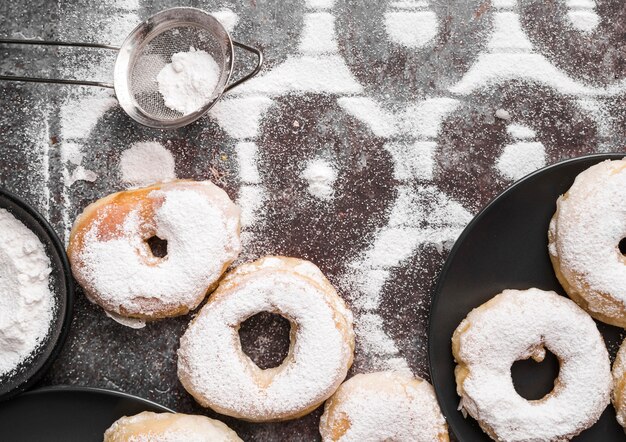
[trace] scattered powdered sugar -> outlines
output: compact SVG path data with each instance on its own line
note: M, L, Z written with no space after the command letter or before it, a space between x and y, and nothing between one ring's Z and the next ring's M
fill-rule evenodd
M212 56L205 51L190 47L189 52L180 52L172 55L171 60L157 75L158 89L162 96L167 107L187 115L199 110L205 105L209 103L214 95L221 75L221 69Z
M183 336L178 354L178 370L181 381L187 390L203 405L225 414L236 415L255 421L293 417L319 404L332 394L345 378L352 355L352 316L335 294L299 275L313 271L318 275L320 271L309 263L305 264L312 269L305 272L298 266L292 271L281 271L281 258L265 258L261 262L240 266L229 280L223 281ZM261 370L241 350L238 332L239 324L249 317L263 311L278 313L297 324L290 354L278 369ZM278 271L272 271L271 267L278 267Z
M281 64L265 74L250 80L233 91L236 95L265 94L269 96L277 96L294 91L303 92L352 93L361 93L363 89L353 76L345 62L340 56L333 53L321 55L304 55L297 57L291 57Z
M66 183L68 187L72 186L76 181L81 181L94 182L98 177L97 173L91 170L85 168L81 165L78 165L73 171Z
M236 145L236 150L239 169L239 177L245 184L256 184L260 183L260 177L257 165L257 156L258 148L254 142L241 142Z
M525 291L506 290L487 304L471 311L458 327L453 341L458 339L457 362L468 371L461 387L463 393L460 406L481 423L494 439L512 441L543 440L568 440L596 422L608 404L612 386L609 357L602 338L594 321L572 301L553 292L530 289ZM515 392L510 368L514 362L532 357L542 361L547 348L561 360L558 381L559 388L546 401L528 401Z
M497 171L504 177L510 180L517 180L546 165L546 159L545 148L543 144L539 142L519 141L504 147L503 152L497 161L495 166Z
M80 144L68 142L64 142L61 146L61 160L63 164L68 163L75 165L80 165L84 157L84 153L82 151L82 147Z
M422 11L394 11L385 13L384 17L385 27L388 34L392 40L402 45L412 49L421 47L430 42L436 36L438 29L436 14L432 11L428 10Z
M439 408L433 387L428 382L414 378L409 374L389 372L378 372L356 375L343 384L326 404L325 411L321 419L320 430L324 441L348 442L375 441L404 441L427 442L442 440L447 433L446 422Z
M568 7L567 17L571 22L574 27L583 33L590 33L596 29L600 22L600 18L595 10L595 0L567 0L566 3Z
M214 17L219 20L219 21L229 33L232 33L235 27L239 21L239 16L229 8L224 8L217 11L210 12Z
M464 227L471 219L471 214L458 203L451 200L444 194L432 186L416 187L409 185L397 185L398 193L390 213L387 225L379 230L371 244L355 259L347 264L347 268L341 276L341 286L354 311L357 334L357 352L355 356L361 367L378 370L408 370L408 361L401 357L398 344L387 334L388 325L381 316L381 306L383 287L388 280L393 268L407 261L423 244L431 244L442 251L450 248Z
M313 9L328 9L332 8L335 2L335 0L306 0L305 3L308 8Z
M480 54L475 62L458 83L449 88L450 92L460 94L469 94L478 88L513 79L525 79L549 86L565 94L586 95L608 95L618 92L619 88L608 88L604 89L588 86L570 77L560 70L543 55L534 51L533 45L520 24L519 14L513 11L515 3L504 0L493 5L501 9L494 12L494 30L488 43L488 52ZM582 15L586 18L584 26L587 33L591 29L592 24L588 21L588 15ZM581 23L579 12L575 12L574 16L578 23Z
M407 361L402 358L398 347L392 338L387 335L383 318L377 314L368 312L364 313L356 314L355 323L355 330L357 338L356 345L356 352L367 356L369 359L367 366L373 369L385 369L411 373Z
M559 269L573 291L583 294L590 311L600 313L612 317L621 318L626 300L626 269L623 256L618 247L621 240L626 237L626 208L620 202L626 198L626 160L612 161L607 160L592 167L578 175L574 183L567 193L567 198L562 197L558 199L556 216L551 226L551 237L555 246L551 248L552 255L559 260Z
M334 192L333 185L337 177L337 172L334 166L326 160L322 158L317 158L308 162L300 176L308 182L308 190L311 195L321 200L328 200L332 199Z
M36 235L6 209L0 209L0 377L9 374L30 357L43 342L49 331L55 308L55 300L49 286L49 277L51 270L50 259L46 253L44 246Z
M508 134L514 138L520 140L534 139L536 136L536 132L532 128L518 124L512 123L507 125L507 130Z
M414 179L420 179L425 180L432 179L433 171L435 164L434 155L437 147L436 142L430 141L416 141L409 143L402 141L392 141L385 144L385 149L392 154L394 162L394 178L400 181L408 181Z
M153 191L147 196L156 207L153 226L147 225L150 221L140 219L139 209L132 210L125 218L121 227L121 236L105 241L101 240L100 220L96 219L84 237L84 247L78 252L78 258L73 260L75 274L89 293L98 295L90 297L108 310L118 314L123 314L122 308L127 311L129 316L150 317L165 309L174 309L182 306L192 309L202 300L208 288L221 276L224 266L236 258L240 248L238 236L238 218L226 217L225 196L221 190L209 198L204 192L216 192L216 187L209 183L195 183L198 188L172 187ZM144 232L152 226L154 234L167 242L167 256L164 260L152 256L145 242Z
M573 26L584 33L590 33L597 28L600 22L599 16L593 11L579 10L570 11L566 14Z
M138 142L123 152L120 158L120 169L122 176L122 181L133 186L137 186L148 185L157 182L162 182L172 180L176 178L175 169L175 162L172 153L161 144L155 141L148 141L146 142Z
M108 92L92 91L91 90L79 98L68 98L63 104L61 108L61 129L62 137L64 141L76 138L83 138L87 137L98 122L100 117L110 109L117 105L117 99Z
M499 108L501 109L496 110L495 115L497 118L509 121L510 119L511 121L511 116L509 112L507 110L503 109Z
M334 31L335 17L331 14L327 12L311 13L306 15L299 48L302 53L307 55L329 53L337 52L337 45Z
M249 227L257 223L260 211L262 210L266 194L262 187L253 185L249 186L244 185L240 189L237 202L241 209L241 222L243 227ZM248 232L244 231L241 235L245 235Z
M251 139L257 137L262 116L273 103L270 98L262 96L251 96L231 98L227 95L218 101L214 107L210 110L210 114L231 137L238 139Z

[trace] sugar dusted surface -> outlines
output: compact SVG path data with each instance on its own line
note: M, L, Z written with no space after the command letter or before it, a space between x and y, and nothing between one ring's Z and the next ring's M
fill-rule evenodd
M584 1L601 19L601 24L588 35L572 29L567 13L583 1L422 1L271 0L251 2L228 2L228 29L235 40L265 49L266 61L258 94L247 94L240 87L225 95L207 117L184 129L163 132L138 126L119 109L112 91L96 88L0 83L2 145L0 167L1 185L25 198L47 217L63 240L77 215L93 200L128 186L120 180L119 155L137 142L157 141L173 153L178 177L215 180L247 213L242 262L275 253L304 257L316 262L350 304L358 326L372 335L359 334L352 374L403 365L428 380L427 345L428 310L436 277L455 239L476 212L511 182L495 168L506 146L516 140L506 131L509 124L520 124L535 131L526 141L544 144L546 164L586 153L623 150L626 113L622 83L625 73L622 52L623 1ZM175 360L179 339L193 315L161 321L131 331L109 319L77 292L74 322L62 353L43 380L42 385L71 384L96 386L134 393L180 411L217 415L197 405L177 381ZM92 41L119 45L139 22L160 9L182 5L169 0L91 1L16 0L0 4L4 38L48 38L70 41ZM6 72L111 81L115 51L7 47L0 63ZM267 173L287 163L296 166L335 146L337 174L332 204L300 198L299 188L306 192L306 182L287 173L282 178ZM279 424L258 425L226 418L245 441L318 440L319 410L301 419ZM386 30L385 13L414 18L419 29L431 29L433 11L441 34L424 46L407 48ZM78 181L68 188L63 177L78 167L59 158L63 146L70 143L80 147L83 167L99 174L96 182ZM257 145L256 176L238 166L236 147L239 142ZM550 72L576 80L576 94L555 93ZM480 88L466 96L448 91L469 76ZM363 254L378 267L361 267L364 275L354 279L350 271ZM335 49L339 52L303 55L299 45L310 51L315 36L324 50ZM326 12L324 34L308 32L320 12ZM198 2L198 6L212 13L224 11L225 2ZM234 77L252 67L237 50ZM402 252L370 259L370 252L391 250L394 245ZM321 129L304 142L298 135L309 126ZM499 108L509 110L511 123L493 116ZM581 95L580 91L598 84L599 95ZM274 344L268 341L258 350L268 358ZM281 148L268 154L271 139ZM341 283L346 273L350 283L348 290ZM284 223L268 216L277 211ZM433 58L433 45L443 52ZM436 210L441 206L460 210Z

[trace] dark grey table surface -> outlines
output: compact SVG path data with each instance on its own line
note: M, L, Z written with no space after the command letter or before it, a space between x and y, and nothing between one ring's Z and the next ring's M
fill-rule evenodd
M0 184L36 205L66 241L73 219L89 202L125 187L119 165L121 153L139 141L158 141L174 155L177 177L215 180L245 209L242 262L270 253L304 257L318 264L340 291L355 313L357 352L351 374L383 369L408 369L428 379L426 344L427 315L434 281L452 244L474 213L516 179L544 165L585 153L622 151L626 117L626 7L621 0L468 0L458 1L258 0L220 1L110 0L105 2L20 0L0 3L0 37L60 39L119 44L138 22L165 7L189 5L217 13L238 40L263 48L267 62L260 76L226 97L208 116L186 128L165 132L138 126L122 112L108 89L0 82ZM85 385L121 390L147 398L182 412L214 414L197 406L177 380L175 351L191 316L158 321L138 331L126 328L109 319L79 292L71 332L62 353L40 385ZM114 53L105 51L0 46L0 72L111 81ZM263 314L245 325L241 343L261 366L278 362L287 342L285 322ZM318 440L319 409L306 417L285 423L251 424L218 415L245 440ZM333 198L322 200L312 195L301 173L311 159L323 159L336 170ZM71 181L80 167L97 173L96 181ZM251 60L240 58L239 73L250 67ZM71 153L81 152L80 162L67 160ZM241 152L257 151L252 160Z

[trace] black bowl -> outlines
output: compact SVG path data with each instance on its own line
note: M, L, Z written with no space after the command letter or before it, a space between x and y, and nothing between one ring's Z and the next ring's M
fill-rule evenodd
M131 416L144 411L161 412L171 412L171 410L150 401L120 392L95 388L82 387L60 386L35 390L0 404L0 441L92 442L102 442L104 432L118 419L124 416Z
M569 189L577 175L594 164L607 159L622 159L626 154L598 154L568 160L542 169L520 180L496 198L472 220L457 240L440 275L432 302L428 335L428 347L431 378L443 412L453 433L462 441L490 441L472 417L464 418L458 409L459 401L454 374L455 365L451 349L451 340L454 330L472 309L479 306L506 288L519 289L534 287L566 295L554 273L547 249L547 233L550 220L555 211L557 198ZM516 388L521 395L530 399L540 398L552 389L553 382L558 373L558 363L555 358L547 358L540 366L529 361L519 362L514 365L513 378ZM624 431L616 421L613 407L609 405L597 423L574 439L578 441L625 441ZM622 329L597 322L613 360L624 333Z
M0 208L5 209L28 228L37 236L44 246L51 263L50 286L56 301L56 308L49 332L44 341L30 358L18 366L16 370L6 375L0 377L0 400L5 400L29 388L40 379L60 352L71 324L74 298L74 285L69 264L64 246L49 223L34 209L22 199L5 190L0 188Z

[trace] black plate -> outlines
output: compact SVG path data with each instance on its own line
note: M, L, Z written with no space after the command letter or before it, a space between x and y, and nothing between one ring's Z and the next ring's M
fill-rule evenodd
M0 378L0 400L5 400L25 390L31 386L43 375L60 351L71 325L74 296L74 285L69 264L63 244L47 221L27 203L20 198L0 188L0 208L5 209L32 231L41 241L51 262L52 270L50 277L52 291L56 300L56 313L48 335L40 347L30 359L23 363L13 372Z
M468 313L506 288L521 289L533 287L565 294L554 274L547 250L547 233L550 220L555 211L557 197L569 189L577 175L592 165L604 160L622 158L626 154L599 154L573 159L550 166L528 176L513 185L494 200L476 216L459 237L448 258L440 276L432 303L429 328L429 356L432 381L450 428L460 441L490 441L471 417L465 419L457 409L459 403L454 375L454 362L451 350L451 338L455 329ZM529 361L519 362L514 365L513 376L516 387L523 397L538 398L550 391L558 371L558 364L554 358L546 358L546 362L539 365ZM616 421L614 408L610 404L597 423L573 440L580 441L625 441L624 431ZM613 359L622 339L623 329L597 323Z
M119 418L136 414L143 411L170 412L171 410L152 402L124 393L101 389L82 387L51 387L32 391L6 402L0 403L0 441L89 442L102 442L104 431Z

